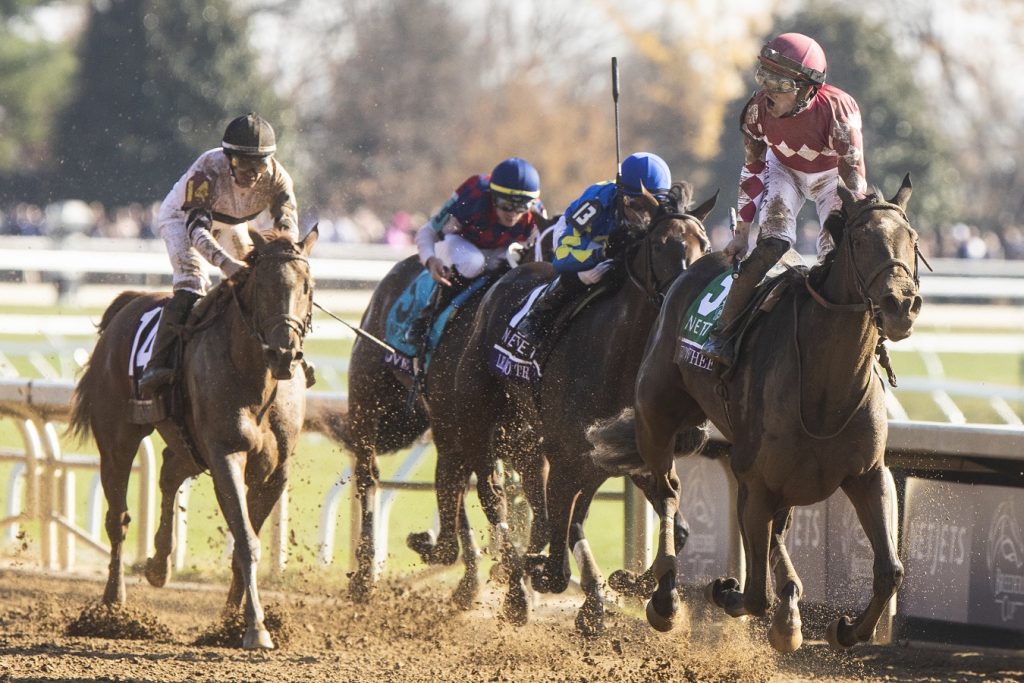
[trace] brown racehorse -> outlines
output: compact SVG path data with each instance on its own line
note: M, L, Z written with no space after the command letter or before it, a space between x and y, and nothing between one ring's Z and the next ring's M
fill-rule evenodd
M508 274L489 291L478 311L454 380L441 387L432 423L438 454L436 487L441 523L438 545L452 542L459 524L455 512L468 475L484 475L493 468L496 454L492 444L499 438L528 453L539 447L549 464L547 507L551 526L550 553L532 579L534 589L561 592L568 583L568 550L571 546L579 564L586 600L576 622L580 630L591 635L603 629L602 582L582 529L593 496L609 475L587 459L586 426L598 419L614 416L632 401L634 380L648 333L656 317L662 294L688 264L704 254L709 245L702 223L716 201L713 197L689 214L664 210L651 194L626 199L626 221L635 228L621 260L623 283L616 289L588 304L551 343L548 350L540 350L543 377L533 386L514 385L493 375L487 367L490 349L501 336L516 308L530 290L553 277L550 264L530 264ZM517 624L527 620L526 600L521 584L513 577L504 607L505 615ZM689 202L689 187L679 183L672 190L680 207ZM521 557L508 560L520 578L524 571ZM504 552L514 554L514 549L505 545Z
M433 353L424 384L410 405L409 398L413 379L408 375L383 363L385 349L360 335L353 345L348 372L348 414L318 416L333 437L342 442L355 458L355 481L361 509L360 538L356 553L357 568L350 578L349 590L354 600L363 602L369 599L376 582L377 569L374 565L375 525L379 479L377 457L407 447L427 430L437 385L449 382L462 351L473 314L483 295L482 291L469 298L452 313ZM376 287L360 324L362 329L381 339L385 336L386 322L390 309L406 288L424 270L416 256L398 262ZM452 564L458 559L461 540L465 573L453 596L454 604L468 610L480 589L477 572L478 549L463 505L458 512L462 521L459 538L429 559L434 564ZM546 539L546 516L543 510L543 481L525 476L523 484L528 498L536 504L531 537ZM497 483L494 477L484 476L478 479L477 491L488 517L497 517L496 505L499 498L494 492ZM538 217L541 229L548 227L548 220ZM533 472L541 469L531 466L526 470ZM531 251L524 258L533 258ZM519 461L509 462L515 467Z
M124 604L125 594L121 552L129 520L126 496L133 461L141 440L156 429L167 444L160 474L161 518L155 541L156 556L147 563L146 576L153 585L163 585L169 573L169 558L173 544L172 521L176 492L183 481L209 468L218 501L234 539L233 574L227 606L236 610L245 597L245 648L272 648L257 590L256 573L260 554L259 531L285 486L291 457L302 426L305 409L305 382L302 372L294 373L310 323L313 285L307 258L319 235L316 227L297 245L285 236L269 241L253 231L254 250L245 258L249 267L215 287L196 308L187 327L181 378L184 410L182 419L166 419L154 425L129 422L131 390L128 374L130 348L141 316L168 298L164 295L124 292L104 311L93 355L74 393L70 429L82 439L92 432L99 450L101 479L107 503L106 530L111 543L111 558L103 603Z
M677 572L670 525L681 486L673 468L671 443L679 431L711 420L731 444L730 464L738 484L738 515L748 562L744 592L736 579L718 580L709 586L707 596L731 616L765 614L772 602L768 571L773 568L780 601L772 619L768 640L779 651L793 651L803 643L798 605L803 589L783 543L793 507L823 501L841 486L855 508L875 554L873 596L865 610L853 621L845 616L829 624L826 636L831 644L846 647L870 640L883 609L903 580L903 568L897 555L895 520L896 496L892 477L884 461L887 427L883 385L874 368L875 353L885 354L880 339L900 340L910 335L922 303L918 280L918 240L905 212L912 191L908 175L896 195L887 202L876 192L859 201L840 186L843 214L826 222L836 246L822 280L816 272L786 292L770 313L748 331L733 376L724 382L679 358L679 331L685 313L710 281L730 267L721 253L701 261L671 289L643 361L637 382L634 458L654 476L660 495L654 505L663 523L657 555L648 573L655 580ZM599 447L603 439L599 430L594 441Z

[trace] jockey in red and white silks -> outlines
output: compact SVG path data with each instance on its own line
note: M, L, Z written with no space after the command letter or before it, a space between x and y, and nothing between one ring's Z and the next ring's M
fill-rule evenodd
M819 221L823 225L828 214L841 205L836 189L839 177L855 193L866 193L866 184L860 109L852 97L838 88L826 84L821 86L803 109L789 116L776 117L771 114L772 94L763 90L756 93L746 105L741 123L746 157L740 176L737 213L740 221L753 222L759 210L760 238L775 237L792 244L796 242L796 217L805 200L815 201ZM831 240L822 228L819 234L817 248L819 260L832 248Z

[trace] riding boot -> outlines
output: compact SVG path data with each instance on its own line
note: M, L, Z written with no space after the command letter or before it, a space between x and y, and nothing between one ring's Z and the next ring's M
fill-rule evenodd
M731 367L735 361L734 325L747 308L757 287L766 274L778 261L789 248L789 244L783 240L775 238L766 238L759 241L747 259L743 261L739 274L733 282L725 302L722 313L701 349L704 354L725 367Z
M516 327L516 332L535 349L542 340L545 334L549 332L560 310L569 302L575 300L589 289L575 273L563 273L556 278L541 294L527 313L519 322Z
M405 341L418 347L425 347L429 339L432 327L437 318L447 307L456 296L467 287L470 281L454 271L449 279L451 283L450 287L436 282L428 302L410 326L406 334Z
M176 290L169 302L165 305L159 321L151 357L139 382L139 393L145 397L152 397L156 390L173 380L174 372L171 362L179 336L179 329L187 320L193 306L201 295L187 290Z

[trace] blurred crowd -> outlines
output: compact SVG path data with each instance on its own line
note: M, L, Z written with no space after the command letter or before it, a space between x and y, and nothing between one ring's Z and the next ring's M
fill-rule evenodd
M29 203L18 203L4 208L0 213L0 235L27 236L48 236L57 239L73 234L82 234L90 237L144 239L158 238L156 219L159 202L146 205L138 203L110 208L96 202L89 204L77 201L67 201L42 207ZM307 211L302 215L305 230L314 223L318 224L322 241L358 244L382 243L401 248L412 247L414 233L426 220L425 214L398 211L385 220L366 207L351 212ZM928 257L1024 260L1024 226L1012 225L1005 227L1002 240L995 232L981 230L976 226L959 222L944 227L939 231L920 235L922 252ZM799 232L797 248L801 253L814 253L818 227L816 222L806 222ZM713 248L720 249L728 242L729 233L727 224L710 225Z

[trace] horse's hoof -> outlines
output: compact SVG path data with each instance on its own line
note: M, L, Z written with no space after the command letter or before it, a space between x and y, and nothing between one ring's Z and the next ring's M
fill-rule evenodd
M429 564L428 558L435 546L435 539L433 531L426 531L422 532L416 532L410 533L407 537L407 547L417 553L423 561Z
M508 567L503 563L499 562L495 562L491 567L489 571L489 579L496 584L503 585L509 581L511 573Z
M633 572L624 569L620 569L613 572L608 578L608 586L617 592L627 595L631 595L636 584L637 580L637 575Z
M528 607L526 597L522 586L515 585L510 587L503 604L502 615L505 620L516 626L522 626L526 624L528 620Z
M770 644L777 652L784 653L790 653L796 651L802 644L803 640L802 631L798 628L793 631L788 631L771 627L768 633L768 640Z
M171 559L169 556L162 562L154 558L148 558L145 565L144 574L148 582L155 587L161 587L165 586L171 572Z
M850 618L844 615L828 624L826 631L826 641L833 647L847 649L858 643Z
M653 598L647 602L646 610L647 620L654 629L661 632L670 632L675 626L675 619L677 612L675 600L673 600L673 611L670 615L666 616L659 614L654 605L654 600Z
M604 612L603 605L592 607L585 603L576 616L575 623L577 629L584 637L591 638L597 637L605 633L606 629L604 621Z
M243 639L243 649L251 650L256 649L271 649L275 648L270 635L266 628L248 628Z
M369 602L373 592L374 586L371 580L360 571L352 575L349 584L349 594L353 602L363 604Z
M479 583L475 576L463 578L458 585L452 596L452 602L457 609L464 611L471 609L479 593Z
M726 595L730 593L739 591L739 581L732 577L723 579L719 578L714 580L707 585L704 590L704 598L710 604L723 609L728 609L726 602Z

